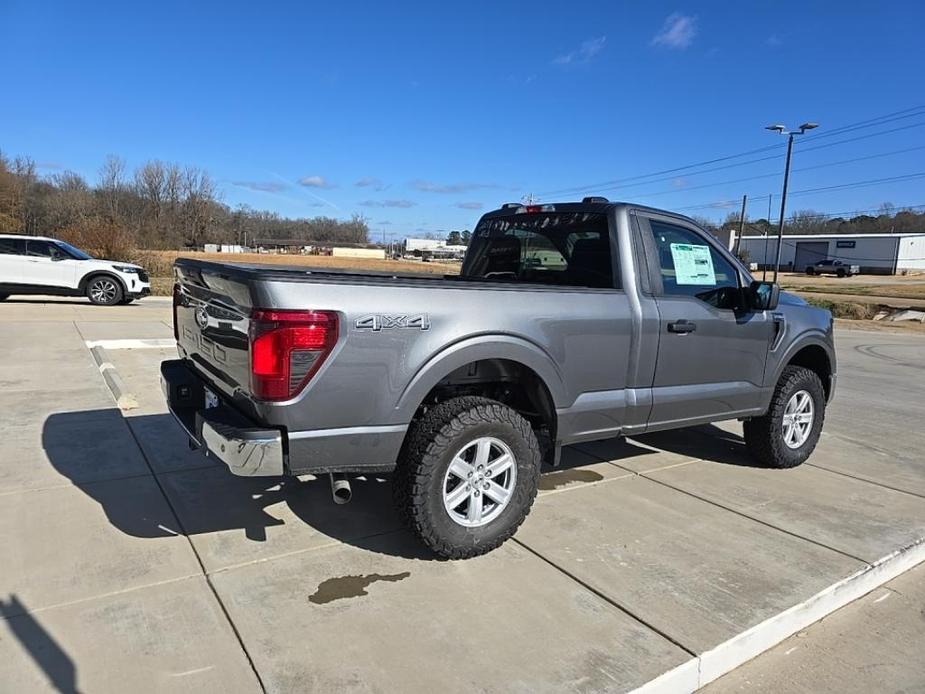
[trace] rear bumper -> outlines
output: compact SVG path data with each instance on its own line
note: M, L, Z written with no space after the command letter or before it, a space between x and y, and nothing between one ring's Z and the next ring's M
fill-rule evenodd
M221 460L234 474L242 476L278 476L287 473L283 431L258 426L236 410L221 402L215 407L206 407L206 383L181 360L169 360L161 363L161 386L171 413L189 436L192 443L203 450L205 454Z

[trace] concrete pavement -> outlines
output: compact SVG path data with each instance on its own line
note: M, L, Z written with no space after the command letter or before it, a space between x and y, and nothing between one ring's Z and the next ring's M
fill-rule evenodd
M925 659L922 655L925 644L925 565L920 565L830 616L784 641L771 650L705 688L704 694L733 694L739 692L754 694L789 692L796 694L816 694L820 692L838 692L846 694L909 694L925 690Z
M850 576L869 576L876 561L925 537L925 439L916 422L925 421L921 337L879 333L839 332L839 391L819 447L808 464L791 472L754 469L744 451L737 423L578 446L565 452L563 469L545 473L535 509L513 542L486 557L464 562L435 561L397 525L386 479L358 479L352 504L333 506L325 480L241 479L187 448L183 435L163 409L156 366L173 351L155 348L106 351L140 407L120 413L85 346L92 340L170 338L170 302L147 302L110 309L68 302L0 304L0 350L15 357L1 365L0 518L7 558L0 566L0 690L78 689L89 691L308 691L347 690L626 691L669 673L671 691L697 686L704 668L717 668L724 645L805 605Z

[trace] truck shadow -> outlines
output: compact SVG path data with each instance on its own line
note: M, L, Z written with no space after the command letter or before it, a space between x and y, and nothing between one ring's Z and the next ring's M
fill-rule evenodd
M749 454L742 436L714 425L710 424L687 428L646 434L633 438L639 442L664 451L712 462L735 466L754 467L763 467Z
M378 552L418 559L436 558L414 542L409 542L393 504L389 474L352 475L353 500L347 505L333 504L328 476L276 477L237 477L222 464L189 449L185 435L169 414L123 416L116 408L58 413L45 419L41 440L48 460L57 471L100 505L111 525L127 535L145 538L220 535L208 541L217 551L243 552L239 543L271 543L283 550L328 544L332 540ZM543 469L550 477L595 464L592 458L565 450L560 467ZM610 459L614 462L654 454L652 450L616 439ZM672 443L659 439L659 448ZM709 455L701 449L697 457ZM272 529L290 525L285 531ZM574 481L586 481L579 475Z

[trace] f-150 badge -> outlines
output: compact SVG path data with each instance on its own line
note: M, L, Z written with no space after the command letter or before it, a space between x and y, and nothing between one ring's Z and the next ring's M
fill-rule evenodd
M383 314L372 314L361 317L356 320L355 325L356 329L361 330L371 330L375 332L394 329L405 328L417 329L427 331L430 327L430 320L428 314L424 313L422 314L401 314L397 315Z

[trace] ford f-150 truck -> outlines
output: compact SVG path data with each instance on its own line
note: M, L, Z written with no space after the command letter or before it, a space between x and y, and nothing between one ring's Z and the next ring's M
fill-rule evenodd
M349 475L391 472L396 507L422 541L439 555L459 559L487 552L508 539L526 517L535 497L542 462L557 465L562 445L733 419L743 420L746 445L758 463L778 469L800 465L815 447L837 379L831 315L752 277L732 254L692 220L669 212L588 197L581 202L534 205L507 204L478 221L459 276L380 274L181 260L175 264L174 324L180 359L162 362L161 375L168 406L194 443L241 475L330 474L336 498L349 496Z

